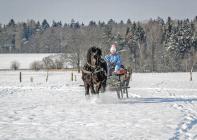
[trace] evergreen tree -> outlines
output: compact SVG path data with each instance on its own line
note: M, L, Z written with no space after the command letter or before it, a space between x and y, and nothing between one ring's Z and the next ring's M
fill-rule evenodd
M112 25L116 23L115 22L113 19L110 19L107 23L108 25Z
M0 22L0 29L2 29L2 24Z
M107 54L109 51L109 49L112 43L113 43L113 39L114 37L112 33L112 26L108 25L105 25L103 29L102 42L104 43L102 43L104 47L103 46L104 52L104 54Z
M89 23L89 26L96 26L96 22L95 22L91 20Z
M98 24L99 27L103 28L105 26L105 22L103 22L99 21Z
M30 37L32 36L33 32L31 27L30 27L25 23L23 23L23 38L26 38L24 39L29 40Z
M121 36L119 32L115 35L114 34L113 41L114 42L118 45L117 51L118 51L122 50L125 46L125 41L123 37Z
M156 21L160 24L163 25L165 24L164 20L160 17L157 17Z
M41 31L41 26L39 20L36 24L36 28L35 26L37 32Z
M75 22L75 20L73 18L71 21L70 27L76 29L80 28L80 26L79 22Z
M16 24L15 23L14 19L11 19L8 24L8 27L15 27Z
M137 23L137 25L134 21L133 25L132 23L129 29L128 27L126 33L127 37L126 35L126 41L127 39L126 43L129 48L132 55L131 59L133 60L134 64L134 69L137 70L137 68L138 62L141 70L141 66L142 58L141 58L143 54L142 53L142 45L146 40L145 32L143 28L141 27L140 23Z
M124 23L122 19L120 22L120 25L123 25Z
M45 30L50 27L46 19L44 19L42 23L42 30Z
M53 19L52 26L53 27L62 27L62 25L61 21L57 22L56 23Z
M131 20L129 18L127 21L128 26L129 25L131 24Z
M53 20L52 25L52 27L57 27L57 23Z

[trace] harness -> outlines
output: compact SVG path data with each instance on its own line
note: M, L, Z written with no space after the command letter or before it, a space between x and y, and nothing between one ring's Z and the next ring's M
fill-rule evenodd
M87 62L86 64L93 68L96 68L96 66L92 65L91 64Z
M90 75L96 74L100 72L104 72L105 75L107 75L106 72L102 67L98 66L91 65L91 64L87 62L86 64L94 69L92 70L94 71L90 71L83 68L82 71L87 74L92 74Z

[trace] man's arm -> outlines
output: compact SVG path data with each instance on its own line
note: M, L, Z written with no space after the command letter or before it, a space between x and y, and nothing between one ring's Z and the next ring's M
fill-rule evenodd
M121 59L120 55L117 55L117 62L116 60L117 65L121 65L122 61L121 63Z
M120 55L117 55L116 60L116 62L115 71L119 70L121 67L121 59Z
M109 62L110 60L110 55L106 55L104 59L105 59L105 61Z

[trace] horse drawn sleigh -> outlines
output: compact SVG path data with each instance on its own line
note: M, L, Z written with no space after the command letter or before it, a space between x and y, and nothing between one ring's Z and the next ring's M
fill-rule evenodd
M89 90L91 90L91 93L94 94L99 94L99 91L104 92L105 92L107 86L110 90L115 90L119 99L123 98L123 97L125 93L127 98L129 97L128 94L129 83L131 76L131 72L132 74L131 68L127 68L127 69L122 66L123 67L119 70L115 72L114 71L114 67L110 68L111 72L109 76L108 67L106 61L101 57L102 55L101 49L94 47L92 47L88 50L87 55L87 61L84 66L82 70L82 79L84 82L85 91L85 95L89 95Z
M112 75L108 76L107 83L109 89L111 90L115 90L117 94L117 96L119 99L124 97L124 93L128 99L129 95L128 97L128 88L130 88L129 85L130 80L131 76L131 70L125 69L126 68L122 69L116 72L112 72Z

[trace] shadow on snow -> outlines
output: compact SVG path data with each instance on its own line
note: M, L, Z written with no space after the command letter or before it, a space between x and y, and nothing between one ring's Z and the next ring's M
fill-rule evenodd
M173 102L179 103L184 102L182 103L187 102L197 102L197 98L139 98L131 99L131 98L129 99L121 100L120 103L127 104L131 104L146 103L175 103Z

